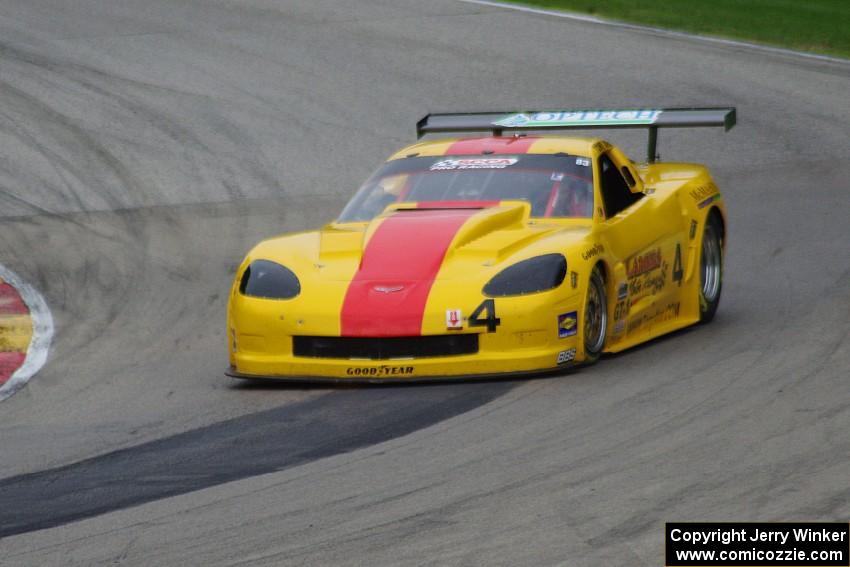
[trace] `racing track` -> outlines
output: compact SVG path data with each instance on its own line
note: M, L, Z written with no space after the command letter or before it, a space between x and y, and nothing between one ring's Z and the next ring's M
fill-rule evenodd
M1 0L0 19L0 262L40 289L53 309L56 331L50 361L28 386L0 405L0 565L183 564L478 564L661 565L665 520L837 520L850 518L850 212L849 65L813 61L451 1L95 0ZM310 227L333 218L348 195L380 160L413 137L415 120L427 110L629 105L737 105L740 125L726 136L713 130L662 132L660 146L663 158L707 162L724 192L731 214L724 296L716 321L553 379L389 388L248 387L225 380L224 302L232 273L245 250L264 235ZM642 135L611 133L630 154L643 155Z

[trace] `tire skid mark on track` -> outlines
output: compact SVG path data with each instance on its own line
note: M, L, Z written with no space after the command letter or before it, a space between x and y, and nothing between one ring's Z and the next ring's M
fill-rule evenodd
M408 387L377 387L338 392L300 403L234 419L58 468L7 478L0 481L0 538L47 528L240 479L278 471L315 460L400 437L467 411L495 399L514 387L515 381L494 381L477 383L418 386L414 397Z

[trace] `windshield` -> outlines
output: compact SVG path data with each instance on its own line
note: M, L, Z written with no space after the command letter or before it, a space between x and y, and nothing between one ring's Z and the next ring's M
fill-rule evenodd
M589 158L561 154L553 155L526 154L518 155L409 157L385 163L358 191L340 215L339 222L369 221L382 212L389 204L397 202L432 202L475 203L508 200L522 200L531 203L531 217L578 218L591 218L593 211L593 195L592 172Z

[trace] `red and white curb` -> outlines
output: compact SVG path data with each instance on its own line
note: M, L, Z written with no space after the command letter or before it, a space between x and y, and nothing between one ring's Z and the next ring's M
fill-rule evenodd
M5 382L0 385L0 402L12 395L26 384L43 366L47 360L49 348L53 337L54 331L53 319L46 302L40 293L32 286L24 281L15 273L0 264L0 278L13 287L28 310L32 326L32 334L22 362Z

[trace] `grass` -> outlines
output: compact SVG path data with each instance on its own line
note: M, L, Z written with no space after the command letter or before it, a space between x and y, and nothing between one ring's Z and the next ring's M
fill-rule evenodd
M584 13L605 18L699 34L723 37L824 54L850 57L850 0L528 0L520 1L514 0L513 3Z

